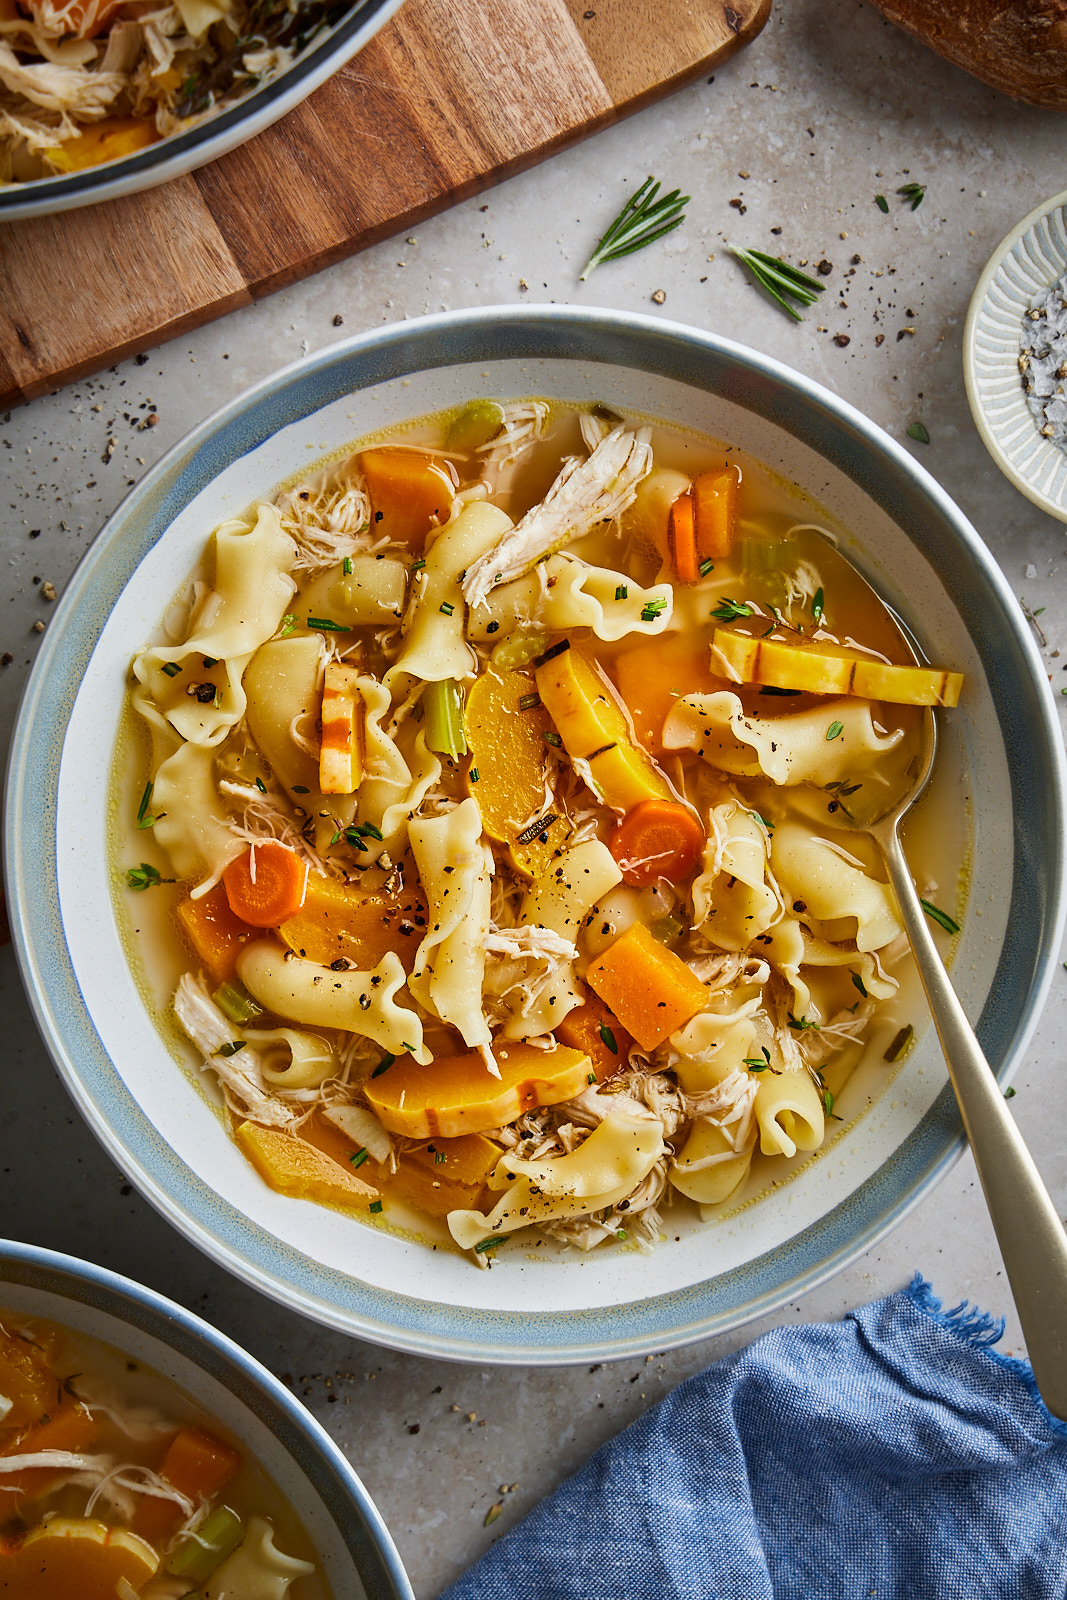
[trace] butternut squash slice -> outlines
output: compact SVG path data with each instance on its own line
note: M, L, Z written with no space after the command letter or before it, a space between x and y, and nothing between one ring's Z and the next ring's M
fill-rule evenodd
M379 1191L315 1147L286 1133L246 1121L237 1125L233 1137L266 1183L278 1192L293 1197L348 1208L366 1209L378 1196Z
M224 884L220 881L202 897L195 899L187 897L175 907L174 914L180 930L191 946L196 956L216 985L222 984L233 975L238 954L247 942L262 935L262 930L252 926L236 915L230 907Z
M705 1007L709 992L677 954L657 941L644 925L634 924L593 961L586 972L586 981L645 1050L655 1048Z
M722 628L715 630L712 646L712 665L726 663L741 683L754 683L818 694L836 695L845 694L897 704L957 706L963 682L961 673L928 667L891 665L838 650L759 639Z
M480 1134L470 1134L455 1138L438 1138L401 1152L398 1157L397 1170L388 1180L386 1192L397 1194L431 1215L446 1216L451 1210L478 1208L486 1195L488 1180L502 1155L502 1147Z
M299 956L328 967L342 957L361 969L377 966L387 951L394 951L409 970L426 927L426 906L417 888L396 896L366 892L310 874L303 908L277 930L284 943Z
M451 1138L481 1132L507 1124L534 1107L555 1104L572 1098L588 1086L592 1068L588 1053L562 1046L546 1051L522 1042L494 1044L493 1051L501 1076L493 1077L480 1054L474 1050L452 1057L440 1057L426 1066L417 1065L410 1056L400 1058L381 1076L366 1081L365 1096L387 1130L415 1139L442 1137Z
M478 802L484 829L491 837L507 845L516 868L534 878L543 877L568 834L568 824L547 801L547 746L544 735L552 730L552 720L540 699L532 677L523 672L490 668L473 685L466 700L465 729L471 760L467 779L468 791Z
M418 451L390 447L366 449L359 458L373 512L375 534L409 545L415 551L420 551L431 528L447 521L458 486L447 463Z
M536 669L537 688L569 756L586 761L597 795L614 809L624 812L646 798L675 799L674 792L651 757L635 743L627 711L610 679L580 649L572 646L552 652Z
M158 1569L158 1557L146 1541L122 1529L113 1529L93 1519L55 1517L13 1540L0 1540L0 1592L24 1600L115 1600L119 1581L124 1578L137 1594Z

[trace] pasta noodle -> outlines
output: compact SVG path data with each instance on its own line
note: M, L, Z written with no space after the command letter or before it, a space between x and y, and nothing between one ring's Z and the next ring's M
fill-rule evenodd
M149 735L148 768L119 793L139 852L157 855L126 870L141 928L171 905L179 935L160 925L176 1019L223 1100L237 1144L278 1193L409 1227L414 1206L425 1230L484 1265L503 1238L529 1227L566 1248L658 1244L667 1205L708 1216L786 1175L844 1126L838 1103L861 1059L868 1083L911 1001L901 923L873 841L855 821L869 792L891 792L916 752L920 717L895 673L910 660L896 624L809 518L748 459L669 430L540 401L479 402L353 450L214 534L212 587L197 590L184 641L139 652L131 704ZM951 884L960 858L939 839L924 846L916 875ZM842 691L857 650L878 664L879 701ZM760 660L804 688L762 682Z

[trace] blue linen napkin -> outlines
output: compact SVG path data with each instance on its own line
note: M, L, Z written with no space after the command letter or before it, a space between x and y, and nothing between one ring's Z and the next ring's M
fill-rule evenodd
M849 1314L842 1323L781 1327L687 1381L594 1456L486 1554L440 1600L862 1600L1064 1600L1067 1593L1067 1426L1053 1419L1039 1399L1028 1365L992 1351L1004 1325L964 1304L946 1313L918 1273L909 1288Z

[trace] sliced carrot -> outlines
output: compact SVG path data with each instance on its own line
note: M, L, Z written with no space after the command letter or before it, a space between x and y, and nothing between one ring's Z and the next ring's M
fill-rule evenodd
M660 944L642 924L634 924L614 941L587 969L586 981L645 1050L654 1049L701 1010L708 1000L708 990L674 951Z
M232 976L238 953L245 943L259 935L259 931L234 913L228 900L225 885L220 882L199 899L188 898L180 902L174 910L181 931L192 946L197 957L215 983L220 984Z
M590 1063L598 1082L603 1082L627 1065L628 1053L633 1041L629 1034L618 1020L596 996L591 994L585 1003L573 1010L553 1030L558 1042L588 1055Z
M692 494L694 503L696 548L699 560L725 557L732 553L736 539L738 498L741 475L737 466L731 464L723 469L702 474L694 480Z
M293 850L275 840L268 839L257 843L225 869L222 879L230 908L237 917L256 928L274 928L295 915L303 905L307 886L308 866Z
M360 463L373 511L375 537L386 537L420 551L430 528L447 521L457 489L448 463L418 451L395 448L373 448L361 452Z
M643 888L661 878L674 882L688 875L698 860L704 845L704 831L697 817L683 805L673 801L647 799L630 809L614 829L608 840L609 849L622 870L625 882Z
M694 583L699 575L699 564L697 556L694 503L692 493L686 493L675 500L670 508L667 537L669 554L678 580L684 583Z
M194 1504L213 1499L237 1473L243 1461L239 1452L219 1438L199 1428L185 1427L179 1431L171 1442L157 1470L164 1479ZM131 1526L133 1532L154 1545L172 1536L187 1515L176 1502L155 1497L144 1496L137 1508Z

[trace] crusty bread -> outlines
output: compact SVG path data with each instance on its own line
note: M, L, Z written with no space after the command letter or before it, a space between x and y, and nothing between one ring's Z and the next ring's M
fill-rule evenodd
M1067 0L873 0L884 15L949 60L1005 94L1034 105L1067 111Z

